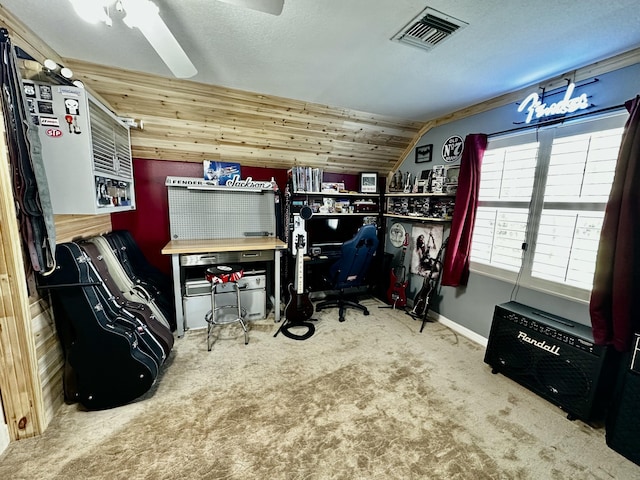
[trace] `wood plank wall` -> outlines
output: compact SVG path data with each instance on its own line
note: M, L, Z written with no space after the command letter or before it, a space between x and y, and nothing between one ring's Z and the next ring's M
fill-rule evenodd
M6 144L2 144L0 150L0 358L0 392L10 437L14 440L37 435L43 431L47 423L44 417L44 407L41 382L36 357L36 346L33 334L25 271L19 231L17 226ZM4 140L6 133L3 116L0 116L0 137Z
M111 68L65 58L65 63L88 88L99 93L121 116L143 121L144 130L132 129L131 135L134 158L200 162L210 160L237 162L247 166L287 169L296 164L323 168L326 172L347 173L372 172L386 175L420 130L423 123L412 121L203 84L190 81L167 78Z
M14 441L42 434L64 401L62 379L63 357L48 299L40 296L26 276L11 187L4 128L0 133L0 348L0 397L10 439ZM89 216L79 215L55 215L57 239L58 243L111 231L110 215ZM62 62L59 56L31 31L25 27L0 5L0 24L8 29L13 44L18 45L39 61L49 58ZM31 285L30 297L27 284Z

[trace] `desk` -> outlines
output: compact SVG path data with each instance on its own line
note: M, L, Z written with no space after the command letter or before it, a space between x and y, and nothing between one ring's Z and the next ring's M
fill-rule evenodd
M182 301L182 280L180 256L194 254L206 254L274 250L274 310L275 322L280 322L280 292L281 288L280 269L280 261L281 251L287 248L286 243L274 237L245 237L241 238L194 240L172 240L164 246L161 253L171 255L173 279L173 285L176 313L177 335L180 337L184 335L185 323Z

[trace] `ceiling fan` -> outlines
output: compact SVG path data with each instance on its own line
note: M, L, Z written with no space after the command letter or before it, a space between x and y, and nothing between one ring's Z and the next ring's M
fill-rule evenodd
M103 21L109 26L113 23L110 14L111 9L124 13L123 22L131 28L138 28L174 75L179 78L191 78L198 72L195 67L160 16L158 7L150 0L90 0L69 0L80 17L92 23ZM236 5L274 15L280 15L283 8L284 0L217 0L226 3Z

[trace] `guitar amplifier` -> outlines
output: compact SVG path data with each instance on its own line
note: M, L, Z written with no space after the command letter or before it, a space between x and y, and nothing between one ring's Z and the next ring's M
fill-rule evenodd
M493 373L501 373L563 409L571 420L578 418L586 422L602 420L614 376L613 371L615 367L614 356L608 347L595 345L592 337L591 328L516 302L509 302L496 306L484 361L493 368Z
M636 464L640 465L640 334L636 333L634 339L634 345L624 364L625 369L620 372L613 401L606 418L606 442L608 446Z

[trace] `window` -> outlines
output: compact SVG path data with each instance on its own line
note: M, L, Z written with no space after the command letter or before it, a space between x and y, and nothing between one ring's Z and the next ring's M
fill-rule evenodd
M478 206L471 253L472 270L513 282L519 277L520 284L534 289L587 301L590 294L601 227L612 182L626 114L618 114L604 118L541 129L537 131L490 140L483 159Z

